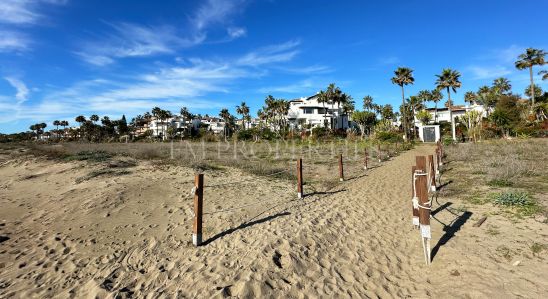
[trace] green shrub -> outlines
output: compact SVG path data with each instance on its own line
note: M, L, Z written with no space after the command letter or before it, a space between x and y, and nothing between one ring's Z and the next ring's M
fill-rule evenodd
M497 205L510 206L526 206L534 204L530 197L527 193L523 192L515 191L517 192L509 192L499 193L493 194L493 203Z
M487 185L494 187L509 187L514 185L515 184L511 181L504 179L493 179L488 182Z
M246 130L241 130L237 132L237 139L240 140L253 140L254 132L254 130L252 129L244 129Z
M391 131L380 131L375 134L375 138L380 141L383 142L390 142L394 143L397 142L403 142L403 138L400 133Z
M327 136L329 132L328 132L327 128L323 127L316 127L312 129L312 135L317 138L321 137L325 137Z

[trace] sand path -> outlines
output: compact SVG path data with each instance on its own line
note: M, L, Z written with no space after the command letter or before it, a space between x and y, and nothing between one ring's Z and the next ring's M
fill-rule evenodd
M231 296L243 298L261 297L300 298L366 297L381 298L469 297L473 298L542 297L547 293L546 283L542 278L547 269L546 265L525 264L517 268L491 259L473 242L474 232L469 219L451 238L446 234L431 266L424 265L418 231L411 228L410 169L415 161L415 155L432 153L433 147L421 146L392 159L358 177L350 178L326 193L309 195L302 200L294 200L295 186L289 182L258 178L254 184L245 186L229 186L206 192L207 212L223 206L237 207L261 201L254 206L206 215L205 223L206 245L196 249L190 244L191 200L185 194L190 186L169 179L174 172L188 179L192 177L188 170L176 169L167 173L143 170L134 175L90 183L93 188L84 184L63 187L47 192L36 182L40 195L18 195L26 187L13 180L0 191L0 202L11 211L0 214L5 221L0 231L11 238L0 243L0 297L155 298ZM433 247L445 233L442 226L433 223ZM436 217L447 223L460 216L441 210ZM246 175L238 174L227 177L207 178L212 181L235 180ZM46 180L49 185L68 178L51 174ZM72 166L54 165L50 173L62 173ZM23 175L19 166L14 166L4 172ZM64 187L72 196L61 192Z

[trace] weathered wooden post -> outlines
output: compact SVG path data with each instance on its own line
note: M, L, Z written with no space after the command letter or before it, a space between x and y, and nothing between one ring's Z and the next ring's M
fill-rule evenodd
M412 187L411 191L412 199L412 214L413 218L412 219L412 223L414 228L419 228L420 223L419 222L419 211L418 207L415 202L419 203L418 202L418 200L416 192L415 174L416 170L416 166L412 166L412 172L411 177Z
M433 155L428 155L428 162L429 166L428 175L430 182L430 190L428 191L435 192L436 192L436 177L435 170L434 159Z
M379 142L378 144L378 159L379 163L382 162L381 146Z
M367 170L368 168L368 157L367 148L365 148L364 153L364 170Z
M419 218L421 238L426 264L430 264L431 259L430 244L431 235L430 220L430 203L428 198L427 181L427 173L423 171L418 170L415 174L416 187L417 195L419 203Z
M194 201L194 214L193 230L192 241L195 246L200 246L202 242L202 232L203 210L203 197L204 175L202 174L195 174Z
M343 163L342 154L340 154L339 157L338 161L339 163L339 179L341 182L344 181L344 176Z
M302 166L302 158L299 158L297 161L297 180L298 198L302 198L303 196L303 185Z

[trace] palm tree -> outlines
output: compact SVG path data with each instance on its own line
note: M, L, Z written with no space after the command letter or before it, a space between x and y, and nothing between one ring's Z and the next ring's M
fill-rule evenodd
M363 99L363 106L364 110L369 111L371 111L373 108L373 104L374 106L373 98L369 95L365 95Z
M535 98L533 72L533 66L538 65L544 65L545 63L544 57L547 53L541 49L527 48L525 53L518 56L518 61L514 62L517 69L521 70L529 68L530 78L530 91L532 102L531 108L535 103Z
M95 114L94 114L90 116L90 120L95 124L98 120L99 122L99 116Z
M443 94L437 89L435 89L430 92L431 94L431 101L435 103L434 114L434 122L437 123L438 119L437 109L438 105L438 102L442 100L443 98Z
M329 103L329 99L330 101L328 94L322 90L318 93L317 98L318 103L322 103L322 104L324 108L324 127L328 128L327 127L327 108L325 107L326 103Z
M476 93L472 92L473 91L469 91L465 93L464 97L464 101L468 103L471 105L477 100L477 96Z
M227 134L228 125L230 121L231 116L232 117L228 109L224 108L220 111L219 116L219 117L223 119L225 123L224 130L224 136L226 142L228 132Z
M405 85L412 84L414 83L414 78L412 74L413 70L409 68L405 67L400 67L394 72L395 76L391 79L391 83L399 85L401 87L402 99L402 105L405 105L405 101L404 88ZM404 122L403 123L404 131L404 135L407 140L408 136L408 131L406 117L403 117Z
M242 115L242 126L244 130L245 128L244 121L248 118L250 109L249 108L244 101L238 106L236 106L236 113L240 115Z
M53 123L54 126L56 126L56 135L58 139L59 136L59 130L58 128L61 124L62 123L58 120L54 120Z
M459 80L461 75L458 71L454 70L447 68L449 69L443 69L441 74L436 76L437 78L436 83L437 89L441 90L445 88L448 94L448 104L450 120L452 125L452 137L456 142L455 121L452 116L452 107L453 105L451 99L451 95L450 90L456 93L457 89L461 87L462 83Z
M497 95L504 95L511 91L512 86L510 82L507 78L501 77L494 80L492 85L494 90Z

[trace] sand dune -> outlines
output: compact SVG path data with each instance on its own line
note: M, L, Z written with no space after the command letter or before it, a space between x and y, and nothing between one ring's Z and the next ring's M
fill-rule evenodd
M517 254L513 260L501 259L495 248L504 243L512 250L515 243L547 238L546 225L529 219L515 225L506 220L493 217L505 225L503 234L496 236L485 234L486 227L475 228L471 226L478 217L473 213L455 215L445 210L437 211L436 218L445 223L458 222L445 231L440 223L433 222L433 246L441 240L431 266L424 265L418 231L411 229L410 174L416 154L432 153L433 147L423 146L400 155L359 176L353 176L333 188L296 200L296 185L289 181L253 176L234 169L206 172L206 185L253 179L245 183L206 188L204 230L206 245L196 248L191 244L192 202L190 194L194 172L187 167L159 166L144 161L122 173L112 172L85 179L91 171L103 169L104 165L89 166L81 162L58 163L37 159L3 160L0 169L0 298L101 298L256 297L311 298L355 297L386 298L513 298L517 297L540 298L548 296L548 264L544 258ZM439 198L441 204L459 199Z

